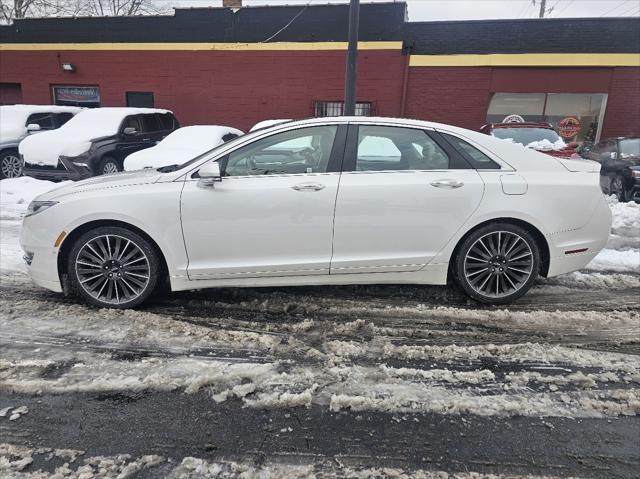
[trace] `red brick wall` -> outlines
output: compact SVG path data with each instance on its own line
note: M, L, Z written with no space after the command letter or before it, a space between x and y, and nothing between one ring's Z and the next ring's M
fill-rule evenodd
M631 67L625 68L613 68L613 72L605 116L603 124L602 138L610 137L640 135L640 68Z
M489 97L492 92L523 92L605 93L609 94L601 138L613 136L640 135L640 68L510 68L464 67L446 68L412 67L410 71L407 98L406 117L442 122L476 130L485 123Z
M446 123L474 130L478 130L485 122L488 104L491 75L491 68L468 67L457 67L453 68L443 67L412 67L409 71L409 79L406 109L406 117Z
M22 84L23 103L48 103L52 101L50 85L99 85L103 106L124 106L126 91L154 91L155 106L173 110L182 124L224 124L246 130L260 120L270 118L304 118L312 116L312 100L342 100L344 93L345 51L340 51L210 51L110 51L16 52L0 52L0 82L18 82ZM399 116L402 91L402 78L405 58L400 51L360 51L359 56L358 101L375 101L377 115ZM77 69L75 73L65 73L59 65L63 62L73 63Z

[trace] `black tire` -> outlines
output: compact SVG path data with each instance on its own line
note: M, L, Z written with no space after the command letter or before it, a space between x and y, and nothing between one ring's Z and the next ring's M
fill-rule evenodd
M540 270L540 248L535 239L526 229L509 223L492 223L479 228L466 237L458 249L453 266L455 280L468 296L477 301L486 304L504 304L509 303L525 294L531 287L537 278ZM494 285L497 290L493 292Z
M113 157L109 156L104 156L101 160L98 167L97 175L113 174L122 171L121 165L119 161Z
M123 227L97 227L81 235L74 243L69 254L67 268L72 291L93 306L121 309L133 308L144 302L154 291L161 280L163 270L158 253L150 241L137 233Z
M626 202L626 195L623 176L616 175L611 178L610 189L610 193L615 195L619 202Z
M17 150L5 150L0 153L0 179L11 178L16 178L23 175L23 163L20 158Z

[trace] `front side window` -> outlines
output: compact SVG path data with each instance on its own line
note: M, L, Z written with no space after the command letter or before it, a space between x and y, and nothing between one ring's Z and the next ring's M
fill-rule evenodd
M139 117L135 116L130 116L126 118L125 117L122 128L123 130L127 128L134 128L137 133L139 133L142 131Z
M30 124L35 124L39 125L41 129L50 129L54 128L53 117L53 113L35 113L30 115L27 119L25 126L27 126Z
M446 152L423 130L407 128L367 125L361 125L358 130L358 143L356 165L356 171L422 170L437 170L449 168L449 158Z
M304 128L277 134L258 140L231 153L223 161L224 176L242 176L265 175L319 173L327 172L337 128L336 125Z
M75 116L71 113L67 112L62 112L64 113L59 113L55 114L55 127L57 128L63 125L68 121Z

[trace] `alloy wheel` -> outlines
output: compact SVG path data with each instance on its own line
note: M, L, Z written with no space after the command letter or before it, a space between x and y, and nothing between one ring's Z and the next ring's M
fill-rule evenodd
M111 304L118 304L127 303L136 299L147 289L150 279L150 265L149 260L141 248L131 240L117 235L102 235L91 239L81 247L75 260L76 272L80 286L90 295L99 301Z
M481 237L472 244L465 257L464 264L464 273L468 283L474 291L485 297L500 298L510 295L520 290L527 282L533 272L533 253L530 245L520 235L507 231L495 231Z
M15 178L21 176L23 167L22 162L18 156L10 154L3 157L1 166L0 167L4 178Z
M108 161L108 162L104 164L102 174L104 175L113 174L118 172L118 166L114 163L110 161Z

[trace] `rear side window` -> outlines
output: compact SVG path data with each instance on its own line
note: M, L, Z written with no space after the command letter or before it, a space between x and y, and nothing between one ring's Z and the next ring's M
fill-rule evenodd
M468 161L477 169L501 169L500 165L485 154L467 142L455 136L441 132L440 134Z
M358 140L356 164L356 171L425 170L449 169L449 156L425 131L418 129L370 125L360 125L358 129Z
M154 132L162 130L159 120L155 114L146 114L142 116L143 132Z
M53 113L35 113L28 116L25 127L30 124L35 124L39 125L43 129L54 129L53 117Z
M173 130L175 126L175 120L174 116L170 113L166 113L162 114L157 115L159 119L161 124L161 128L164 130Z

